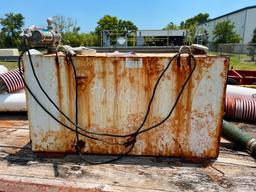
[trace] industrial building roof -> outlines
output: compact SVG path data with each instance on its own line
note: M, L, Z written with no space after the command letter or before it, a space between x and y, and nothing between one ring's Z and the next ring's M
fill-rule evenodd
M256 4L255 6L250 6L242 8L232 12L225 14L221 16L215 17L217 18L210 19L204 22L198 24L201 25L205 23L207 23L211 21L216 20L220 18L228 16L233 14L239 12L249 9L256 8Z

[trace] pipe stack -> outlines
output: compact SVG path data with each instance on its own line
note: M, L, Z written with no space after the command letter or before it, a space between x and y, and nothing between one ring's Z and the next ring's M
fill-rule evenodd
M225 108L225 113L227 117L237 120L248 121L252 121L250 122L256 121L256 89L241 87L237 86L227 85L226 95Z
M26 98L24 88L23 90L24 85L19 73L18 69L11 71L7 71L9 70L5 67L0 65L0 112L22 112L27 110L26 103Z

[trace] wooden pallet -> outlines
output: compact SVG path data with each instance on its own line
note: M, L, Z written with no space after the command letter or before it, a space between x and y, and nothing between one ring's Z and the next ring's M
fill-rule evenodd
M28 121L17 118L0 119L0 191L16 192L67 191L91 191L139 191L143 192L154 191L248 191L256 191L256 161L245 152L241 151L237 151L234 145L222 139L219 158L215 161L209 161L205 160L198 163L192 163L184 159L157 157L126 157L116 163L97 165L87 165L79 156L72 154L61 156L43 156L37 157L31 150L29 142L29 136ZM98 161L105 160L112 157L100 156L86 156L91 160ZM256 130L254 129L254 135Z

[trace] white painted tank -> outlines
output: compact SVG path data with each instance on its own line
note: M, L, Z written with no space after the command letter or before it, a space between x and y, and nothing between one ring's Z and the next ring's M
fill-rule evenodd
M112 55L104 53L95 53L97 54L79 55L73 59L77 74L77 79L74 78L72 65L66 61L65 56L59 55L57 64L55 54L48 55L32 54L32 59L38 78L45 90L55 103L71 120L75 122L75 80L77 80L78 90L78 125L87 131L122 135L135 132L144 120L155 83L174 54L158 54L154 53L146 54L140 53L133 55ZM129 154L134 155L166 156L208 158L216 158L218 154L224 104L225 83L227 76L228 62L226 58L212 56L196 55L197 65L169 119L152 131L141 134ZM35 101L30 94L27 95L28 113L30 124L30 134L32 150L36 152L53 152L74 153L76 140L75 127L54 108L40 89L33 75L28 56L24 55L23 60L25 71L25 79L34 94L44 107L60 121L71 128L73 132L60 125L41 108ZM173 62L162 78L156 92L144 130L162 121L170 112L181 90L193 67L188 61L187 55L182 55L180 62ZM85 147L81 150L82 153L99 154L124 154L128 149L124 146L110 145L81 136L78 138L86 143ZM107 138L99 137L112 143L127 141L123 138Z

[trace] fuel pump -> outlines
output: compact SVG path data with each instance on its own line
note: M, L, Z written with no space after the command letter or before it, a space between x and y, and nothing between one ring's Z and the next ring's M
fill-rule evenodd
M48 51L48 53L52 53L56 52L56 49L59 44L60 44L61 40L61 35L53 25L53 20L52 18L48 18L47 21L48 25L46 29L39 28L35 26L33 26L25 30L21 36L23 37L27 44L33 47L39 47L46 48Z

